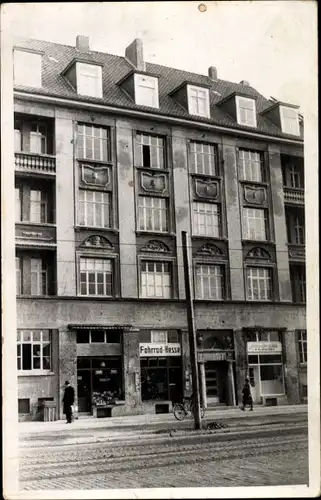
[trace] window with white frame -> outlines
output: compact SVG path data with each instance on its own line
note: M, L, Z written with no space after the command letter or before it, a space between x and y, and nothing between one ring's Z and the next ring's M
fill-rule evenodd
M258 152L242 149L240 149L239 152L240 165L240 169L241 179L244 180L256 182L263 182L263 169L262 154Z
M102 161L107 162L109 158L109 153L108 130L105 128L97 126L82 124L78 124L77 129L77 154L78 158L82 159Z
M209 90L205 88L189 85L187 85L188 99L188 107L189 113L195 115L210 118L209 94Z
M135 140L135 162L136 166L148 167L158 169L165 169L164 159L164 155L165 151L164 146L164 138L159 136L153 136L146 134L141 133L137 133Z
M256 104L254 99L238 96L236 96L236 101L237 121L240 125L244 125L253 127L257 127L256 112Z
M22 262L21 258L17 257L15 258L16 266L16 293L17 295L21 295L22 291Z
M220 207L216 204L207 203L199 202L193 202L193 234L198 235L214 237L220 237L221 233Z
M300 135L300 128L299 123L298 110L294 108L284 106L280 106L281 127L283 132L287 134L296 135Z
M218 175L217 168L217 151L216 146L208 144L198 142L190 141L190 153L191 171L194 173L207 175L212 176Z
M21 123L17 120L15 120L14 127L14 148L15 152L18 152L22 150L22 142Z
M304 186L302 170L297 166L292 164L289 168L290 187L295 188L301 188L301 190Z
M38 190L30 190L30 222L39 223L48 223L48 203L47 196L46 192Z
M198 264L196 267L196 298L201 299L214 299L219 300L223 298L224 282L224 276L223 267L220 265L212 265Z
M135 74L135 102L136 104L155 108L159 108L158 85L158 78L151 76Z
M167 331L163 331L159 330L157 331L151 331L151 343L168 343L168 333Z
M95 65L79 62L76 63L77 81L77 94L93 97L100 98L102 97L102 67L98 65Z
M164 198L158 198L152 197L140 196L138 201L139 205L139 230L164 232L168 231L168 209L167 200Z
M90 190L79 190L79 225L98 227L111 227L111 197L110 193Z
M248 208L243 208L243 238L251 240L267 240L267 229L266 212L264 209Z
M111 259L106 259L86 257L80 257L80 294L86 296L113 296L113 264Z
M298 244L304 244L305 242L305 229L304 222L300 216L295 216L294 221L294 229L295 243Z
M248 332L247 335L247 340L253 342L279 342L281 341L280 337L280 333L279 331L267 330L264 330L260 331L256 331Z
M40 258L30 258L31 280L31 295L48 295L48 273L47 266L44 260Z
M247 275L247 296L248 300L272 300L272 284L271 271L269 268L259 267L247 267L246 271Z
M172 294L171 264L166 262L152 261L141 261L141 297L146 298L171 298Z
M307 334L306 330L301 330L297 332L298 336L299 357L300 364L306 364L307 362L308 357L307 352Z
M17 330L17 368L19 372L27 370L28 371L36 371L34 370L45 371L51 371L51 334L50 330Z
M47 154L47 142L48 132L45 126L38 123L32 123L30 133L30 152L40 154Z
M15 221L18 222L22 220L22 193L20 188L16 186L15 191Z
M24 86L38 88L42 87L42 58L41 54L20 50L14 49L14 84Z
M30 265L31 287L31 295L48 295L48 273L47 266L43 259L30 259Z

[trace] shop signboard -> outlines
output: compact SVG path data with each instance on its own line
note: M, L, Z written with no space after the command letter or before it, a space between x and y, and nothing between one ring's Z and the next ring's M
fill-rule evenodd
M198 352L198 362L215 361L225 361L227 358L227 353L224 351L208 351L204 350Z
M154 357L181 356L181 347L180 343L140 343L139 346L140 357Z
M248 354L262 354L281 353L282 351L282 346L281 342L276 341L272 342L266 341L259 341L255 342L247 342L247 350Z

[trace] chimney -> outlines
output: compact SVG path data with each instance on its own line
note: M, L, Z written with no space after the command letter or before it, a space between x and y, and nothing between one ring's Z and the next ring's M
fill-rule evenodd
M141 71L145 71L145 66L143 54L143 44L141 39L136 39L126 48L125 55L126 59L137 69Z
M240 81L240 84L246 86L250 86L250 83L248 81L244 80Z
M208 68L208 74L209 78L215 81L217 80L217 68L213 66L212 66Z
M81 35L78 35L76 38L76 47L78 51L87 53L88 52L90 51L89 44L89 37Z

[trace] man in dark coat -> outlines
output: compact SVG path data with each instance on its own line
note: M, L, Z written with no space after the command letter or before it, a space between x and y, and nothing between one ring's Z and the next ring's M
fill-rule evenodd
M242 410L244 411L247 404L250 406L250 411L253 411L253 401L252 399L250 386L249 379L246 379L245 382L242 392L243 396L243 403Z
M70 385L68 381L66 381L65 384L65 389L63 399L63 412L66 416L67 422L65 423L71 423L72 421L72 406L74 403L74 388Z

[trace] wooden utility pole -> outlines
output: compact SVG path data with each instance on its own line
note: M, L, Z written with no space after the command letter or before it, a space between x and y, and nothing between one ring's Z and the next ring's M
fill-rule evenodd
M196 430L201 429L202 426L201 421L200 402L199 381L198 374L197 351L195 329L194 310L194 306L191 291L191 284L189 260L187 248L187 232L182 231L182 244L184 267L184 275L186 299L187 311L188 326L189 338L190 354L192 373L192 386L194 409L194 426Z

